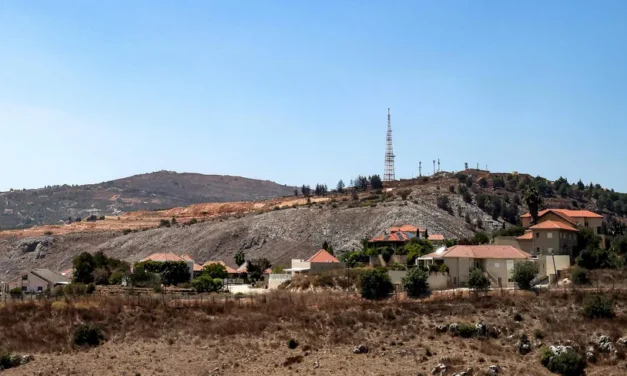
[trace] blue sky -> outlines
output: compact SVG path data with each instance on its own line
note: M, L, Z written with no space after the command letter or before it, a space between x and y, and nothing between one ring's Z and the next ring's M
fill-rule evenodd
M383 174L387 107L391 107L397 178L415 177L419 160L429 173L432 159L441 158L443 170L460 170L465 162L498 171L520 171L555 179L561 175L627 191L627 47L626 1L378 1L68 1L0 1L0 190L59 184L93 183L161 169L262 178L292 185L345 182L359 174Z

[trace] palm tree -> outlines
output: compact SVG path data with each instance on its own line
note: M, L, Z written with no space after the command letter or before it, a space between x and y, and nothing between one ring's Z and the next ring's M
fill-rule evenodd
M542 202L542 198L539 193L535 186L530 186L525 192L524 196L524 200L529 208L530 213L532 217L533 223L537 223L538 215L539 208Z

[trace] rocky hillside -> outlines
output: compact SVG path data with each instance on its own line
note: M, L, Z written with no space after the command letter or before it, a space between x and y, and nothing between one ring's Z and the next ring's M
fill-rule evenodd
M25 228L37 225L57 223L62 220L67 221L69 217L83 219L91 215L116 215L123 212L160 209L185 206L199 203L261 200L293 194L293 188L272 182L229 176L192 174L161 171L92 185L74 186L51 186L40 189L0 192L0 229L15 228Z
M244 250L249 258L268 257L271 261L288 265L291 258L308 257L326 241L339 251L353 250L359 247L361 239L378 235L391 226L409 223L425 228L432 234L441 233L448 237L464 237L472 235L472 227L464 221L467 212L474 223L480 218L484 228L489 231L502 225L500 221L494 221L484 212L472 204L465 203L459 195L450 197L452 215L436 206L436 197L441 194L436 185L415 186L406 201L394 193L382 196L366 195L356 202L347 197L339 197L307 205L293 205L252 213L216 217L191 225L182 225L187 221L181 218L177 225L167 228L147 228L125 234L121 231L106 231L84 232L23 238L0 236L0 281L22 270L35 267L47 267L58 271L70 267L72 257L79 252L103 250L107 255L132 261L138 260L154 252L174 252L178 254L189 253L199 262L218 259L233 265L233 255L240 249Z

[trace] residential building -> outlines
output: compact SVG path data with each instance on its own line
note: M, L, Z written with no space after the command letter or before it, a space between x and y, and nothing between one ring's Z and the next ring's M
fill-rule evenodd
M426 230L421 228L410 225L405 225L401 226L389 227L389 232L369 240L369 242L376 247L388 247L395 248L403 246L413 238L425 239ZM444 236L440 234L428 235L429 240L439 244L444 242Z
M572 256L577 244L577 235L578 229L571 224L562 221L544 220L529 228L526 233L521 236L515 237L521 249L534 256L545 255L568 255Z
M41 293L47 290L52 290L57 286L63 286L71 283L70 279L58 273L48 269L35 269L29 272L24 273L19 277L9 282L5 288L7 292L15 288L20 288L23 292L30 293Z
M192 257L188 254L184 254L184 255L179 256L187 262L189 262L189 261L193 262L193 272L194 278L198 276L202 273L203 268L204 267L199 264L196 263Z
M419 258L416 262L418 266L428 267L433 264L444 264L449 268L450 284L453 287L466 286L469 278L470 272L473 268L477 268L483 271L489 278L493 287L513 287L512 272L515 263L520 261L531 260L531 255L521 250L511 246L493 245L458 245L449 248L443 247L432 253Z
M205 267L212 264L219 264L225 267L226 270L228 275L228 278L235 278L240 272L237 270L228 266L225 262L221 261L207 261L202 265L201 270Z
M318 274L333 270L341 269L345 269L345 264L340 262L340 261L324 249L321 249L307 260L299 259L292 259L291 268L284 270L293 274L291 275L300 274Z
M184 258L173 253L155 253L139 261L142 262L148 261L159 262L185 262L188 267L190 279L190 283L194 276L194 266L195 262L192 260L188 260Z
M603 216L593 212L586 210L551 209L548 209L538 212L538 224L542 221L549 220L565 222L575 226L587 227L591 228L596 235L600 235L603 220ZM526 228L530 226L532 219L531 215L528 213L521 216L522 225Z

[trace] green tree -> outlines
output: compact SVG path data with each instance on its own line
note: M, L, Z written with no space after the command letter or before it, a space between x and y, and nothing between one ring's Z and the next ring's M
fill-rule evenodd
M216 292L222 289L222 280L217 278L213 278L207 274L203 274L192 281L192 285L195 290L200 293L209 292Z
M531 289L531 283L537 276L539 272L539 265L535 262L527 261L515 263L512 272L512 280L517 284L520 289L527 290Z
M626 257L627 253L627 235L624 235L616 237L612 243L612 249L616 252Z
M259 258L261 259L249 260L247 263L247 269L249 278L254 282L262 279L262 276L265 270L271 268L271 264L267 258Z
M294 190L294 196L298 196L298 190L296 187Z
M322 249L327 250L328 250L329 246L328 242L326 240L323 242Z
M481 188L487 188L488 184L487 180L483 177L479 179L478 183Z
M471 194L467 191L465 191L462 196L464 201L464 202L468 203L472 203L472 198Z
M402 283L405 290L410 297L418 297L426 293L429 289L429 285L427 281L429 275L427 271L423 268L415 267L410 269L406 276L402 279Z
M576 285L586 285L590 284L590 281L588 275L588 270L577 266L572 269L571 274L572 282Z
M82 283L87 284L93 282L93 272L95 268L95 264L93 255L87 252L84 252L73 258L73 267L74 271L73 276L73 282L78 283Z
M360 277L360 288L361 296L366 299L377 299L386 298L389 294L393 292L393 285L386 270L380 268L365 271Z
M372 175L370 178L370 184L372 188L376 190L379 189L383 189L383 183L379 175Z
M344 191L345 185L343 181L341 180L337 183L337 187L336 188L338 193L343 193Z
M238 267L244 264L245 262L245 255L243 251L244 250L239 250L235 253L234 260L235 262Z
M542 202L542 198L539 193L536 187L531 186L525 191L524 196L524 200L528 207L533 221L533 223L537 223L538 218L538 214L539 208Z
M470 273L468 283L469 288L476 292L481 291L487 291L490 287L490 281L479 268L473 268Z
M213 279L226 279L228 276L228 274L225 266L219 263L213 263L203 267L203 269L202 274L206 274L207 275Z
M579 227L577 234L577 245L575 249L575 257L582 251L586 249L595 249L599 247L601 241L600 237L596 235L592 229L588 227Z

